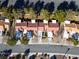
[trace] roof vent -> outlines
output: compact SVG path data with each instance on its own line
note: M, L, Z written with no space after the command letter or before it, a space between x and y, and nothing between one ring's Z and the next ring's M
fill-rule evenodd
M9 23L9 19L5 19L5 22Z
M21 23L21 20L20 19L16 19L16 23Z
M52 23L56 23L56 20L52 20Z
M43 20L44 23L48 23L48 21L47 20Z
M36 23L35 22L34 18L33 20L31 20L32 23Z

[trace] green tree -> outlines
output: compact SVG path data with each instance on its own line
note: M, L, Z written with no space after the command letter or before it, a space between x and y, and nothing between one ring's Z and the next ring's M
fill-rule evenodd
M16 10L11 7L7 7L9 8L3 8L2 7L3 15L7 17L7 20L8 18L10 23L9 26L10 37L13 38L15 34L15 19L16 19L18 14L16 13L18 12L14 11Z
M40 17L41 15L43 19L49 20L50 16L48 10L44 9L42 9L40 13Z
M24 8L24 12L25 14L29 14L31 18L31 19L35 19L36 17L35 10L34 12L33 8L29 7L31 8Z
M54 17L54 13L53 11L50 15L50 19L53 19Z
M70 10L69 10L65 13L67 13L66 19L73 20L78 20L77 16L78 14L78 12Z
M58 10L54 12L53 18L59 21L59 22L63 22L66 18L66 13L65 12L61 10Z

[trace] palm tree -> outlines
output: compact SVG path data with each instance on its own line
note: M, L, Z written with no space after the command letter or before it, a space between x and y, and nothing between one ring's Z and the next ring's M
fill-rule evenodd
M32 17L32 19L35 19L36 17L35 10L34 12L33 8L29 8L29 13Z
M65 12L61 10L58 10L54 12L53 18L59 21L59 22L63 22L66 18L66 13Z
M14 9L11 7L7 8L2 8L3 14L3 15L7 17L7 20L8 18L10 22L9 27L10 37L13 38L15 34L15 19L17 18L17 14L15 10L16 9Z
M25 14L29 14L29 15L31 19L35 19L36 17L35 10L34 12L33 8L29 7L30 8L24 8L24 12Z
M40 17L41 15L43 19L49 20L50 17L49 14L48 10L44 9L42 9L40 13Z
M78 13L75 11L70 10L66 12L67 14L66 19L71 20L78 20L77 17Z
M12 10L12 14L11 21L13 22L12 25L12 29L10 30L14 29L13 30L12 32L14 32L10 34L12 34L11 37L14 37L15 35L15 26L16 22L15 24L17 17L18 19L18 14L16 10L14 9Z
M6 8L4 7L3 6L0 10L1 14L1 16L5 16L2 14L7 14L3 12L6 12ZM3 24L3 28L5 29L5 24Z
M54 13L53 11L50 15L50 19L53 19L54 17Z
M48 21L50 17L49 13L47 9L42 9L40 13L40 15L42 18L41 19ZM47 35L47 29L46 31L44 26L44 30L43 35L46 39Z

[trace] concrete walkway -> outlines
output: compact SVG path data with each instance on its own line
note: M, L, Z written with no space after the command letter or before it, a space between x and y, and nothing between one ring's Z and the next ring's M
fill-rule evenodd
M50 41L47 39L49 38L43 39L42 38L40 42L37 38L35 38L29 41L29 44L46 44L55 45L59 45L70 46L74 46L74 44L70 41L65 40L67 39L61 39L61 37L57 37L59 38L55 38ZM75 46L78 47L79 47L79 45Z

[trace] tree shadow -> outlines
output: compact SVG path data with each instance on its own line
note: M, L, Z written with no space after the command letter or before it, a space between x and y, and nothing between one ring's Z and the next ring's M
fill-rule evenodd
M60 4L57 8L57 10L64 10L62 11L68 10L69 6L68 1L64 1L61 3Z
M24 7L27 8L29 7L29 0L27 0L25 3Z
M55 11L54 10L54 2L51 2L48 7L48 11L51 12Z
M33 8L34 6L34 2L31 2L29 5L29 7Z
M77 6L75 1L71 1L69 5L69 9L70 9L74 11L76 11L78 8L78 4Z
M47 9L49 11L47 12L51 12L50 13L54 11L55 5L54 7L54 2L53 1L44 5L44 9Z
M47 9L48 11L49 3L47 3L44 5L44 9Z
M9 0L5 0L1 5L1 7L7 7L8 5Z
M14 7L18 9L23 9L25 4L25 1L23 0L17 0L15 3Z
M34 10L38 13L40 12L44 5L44 1L40 1L40 0L36 2L34 6Z

